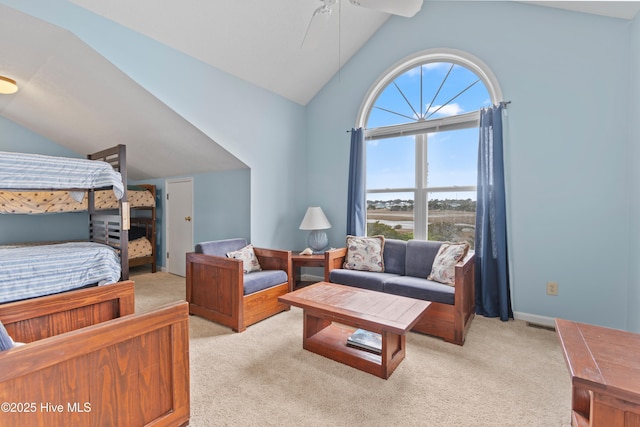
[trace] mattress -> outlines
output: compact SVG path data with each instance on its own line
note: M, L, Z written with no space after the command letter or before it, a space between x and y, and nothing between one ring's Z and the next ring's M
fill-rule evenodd
M38 246L0 247L0 303L19 300L53 294L94 284L102 285L119 281L121 274L120 260L116 250L108 246L91 242L73 242L67 243Z
M86 189L112 188L117 200L123 197L124 189L121 174L113 169L109 163L101 161L73 158L69 158L0 151L0 181L2 188L10 190L61 189L75 190Z
M131 259L144 257L152 255L153 252L151 243L146 237L142 237L128 242L128 258Z
M79 203L70 191L7 191L1 190L0 195L0 213L13 214L34 214L76 212L86 211L89 207L86 196ZM155 199L152 193L146 190L129 190L127 196L131 208L150 207L155 207ZM103 210L118 209L119 202L112 190L97 190L95 194L95 204L96 210Z

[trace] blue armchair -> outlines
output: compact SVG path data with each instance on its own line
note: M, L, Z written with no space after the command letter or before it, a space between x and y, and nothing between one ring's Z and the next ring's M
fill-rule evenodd
M242 332L249 326L280 312L291 309L288 305L278 302L278 297L292 291L292 264L290 251L257 248L253 249L261 270L245 273L243 260L226 257L227 253L238 251L247 246L246 239L229 239L224 240L203 242L196 244L195 252L186 254L186 297L189 304L189 312L217 323L228 326L237 332Z

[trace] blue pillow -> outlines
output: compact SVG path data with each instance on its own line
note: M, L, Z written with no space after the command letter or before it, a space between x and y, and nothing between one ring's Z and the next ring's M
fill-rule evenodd
M14 343L10 336L9 335L1 321L0 322L0 351L8 350L9 349L14 347Z

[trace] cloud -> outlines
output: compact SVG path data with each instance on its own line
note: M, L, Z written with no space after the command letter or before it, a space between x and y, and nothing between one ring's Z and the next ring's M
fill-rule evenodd
M442 109L440 105L434 105L429 109L428 113L431 114L438 109L437 113L433 114L432 119L435 115L435 117L445 117L457 115L463 113L464 109L460 105L456 103L452 103L442 107Z

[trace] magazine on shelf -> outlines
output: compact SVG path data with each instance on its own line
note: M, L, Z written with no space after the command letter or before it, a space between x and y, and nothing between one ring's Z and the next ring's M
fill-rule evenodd
M362 329L357 329L354 333L347 338L347 345L349 346L358 348L375 353L376 354L381 354L382 346L382 339L380 334L372 332Z

